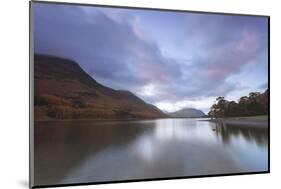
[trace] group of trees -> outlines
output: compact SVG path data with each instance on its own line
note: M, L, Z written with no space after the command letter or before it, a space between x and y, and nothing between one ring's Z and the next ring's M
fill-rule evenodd
M240 98L238 102L226 100L224 97L219 97L217 98L215 103L211 106L211 110L208 114L209 117L215 117L213 118L222 117L230 117L249 116L264 115L268 114L268 89L263 93L255 92L251 92L248 96L244 96Z

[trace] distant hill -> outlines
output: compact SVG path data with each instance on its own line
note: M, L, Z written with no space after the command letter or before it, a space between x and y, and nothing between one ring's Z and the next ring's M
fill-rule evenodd
M131 92L122 90L115 90L100 84L85 72L76 62L62 58L43 55L35 55L34 60L34 106L35 120L56 119L112 119L135 118L156 118L165 117L167 116L156 107L150 104L148 104Z
M202 117L206 116L204 112L200 110L192 108L186 108L182 109L178 111L167 114L172 117L180 117L189 118Z

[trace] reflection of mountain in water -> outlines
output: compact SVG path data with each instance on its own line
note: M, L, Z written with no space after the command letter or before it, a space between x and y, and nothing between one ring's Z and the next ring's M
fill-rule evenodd
M217 136L222 140L224 144L228 144L233 136L234 137L236 138L242 135L246 140L250 142L254 142L258 145L260 146L264 146L268 144L268 128L266 127L253 127L241 125L236 125L220 123L210 123L210 126Z
M35 149L34 153L35 179L36 185L63 184L87 182L94 182L151 178L163 178L179 176L210 175L228 173L232 173L266 171L268 169L267 142L268 134L266 129L250 128L246 126L222 125L216 125L215 123L193 119L156 119L158 120L130 121L97 121L85 120L36 122L35 133Z
M142 124L142 127L138 127L138 123L133 121L121 122L115 121L111 122L109 121L105 122L79 121L46 121L42 122L37 122L37 126L35 129L35 151L34 149L35 157L34 161L35 167L35 185L63 184L61 182L68 173L80 166L87 157L95 154L106 147L113 147L125 145L127 142L132 140L144 132L151 127L149 122L146 126ZM123 127L115 127L121 123Z

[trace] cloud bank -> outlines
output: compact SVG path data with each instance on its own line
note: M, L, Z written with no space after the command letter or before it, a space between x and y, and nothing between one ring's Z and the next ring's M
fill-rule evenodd
M44 4L35 4L34 37L36 53L47 54L69 58L74 60L97 81L112 88L130 90L148 102L158 105L163 109L175 110L188 102L195 101L201 105L197 108L207 109L211 100L202 105L199 100L204 102L212 97L227 95L233 91L241 90L246 84L244 78L234 80L228 79L234 75L238 75L249 67L257 67L267 64L262 57L267 56L267 19L262 17L230 16L188 13L179 15L183 21L177 24L179 30L183 30L182 35L174 36L169 32L169 38L177 37L183 41L177 44L179 50L186 58L185 60L166 55L163 50L166 45L161 43L162 37L153 38L151 27L146 26L150 21L151 12L120 9L102 8ZM154 26L153 32L165 33L168 28L160 24ZM161 23L160 18L151 17L157 23ZM262 78L259 85L268 82ZM178 104L171 108L171 104ZM156 10L151 13L157 14Z

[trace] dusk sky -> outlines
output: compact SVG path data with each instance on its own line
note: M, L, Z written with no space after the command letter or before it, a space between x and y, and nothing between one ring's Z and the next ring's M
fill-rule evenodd
M200 109L207 113L210 107L218 96L224 96L230 100L238 100L239 97L244 96L253 91L263 92L267 88L268 82L268 21L266 17L224 15L181 12L111 8L103 8L55 4L34 3L34 53L53 55L68 58L75 61L98 82L113 89L129 90L147 102L155 105L159 108L166 111L174 111L186 107L191 107Z

